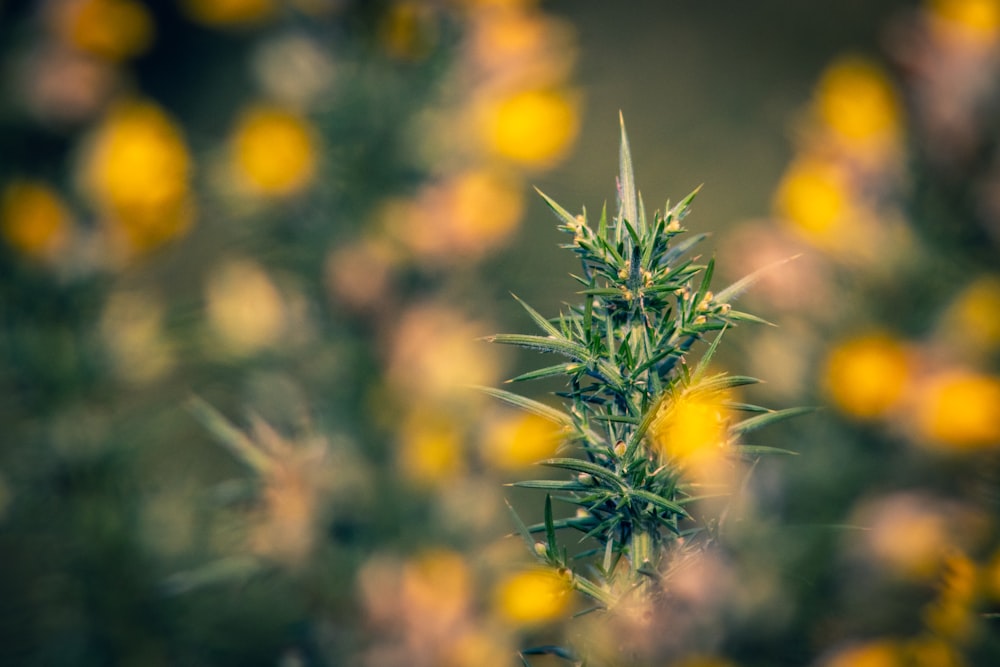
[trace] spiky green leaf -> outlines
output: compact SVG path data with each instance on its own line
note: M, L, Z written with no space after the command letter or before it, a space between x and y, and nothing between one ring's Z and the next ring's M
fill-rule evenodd
M814 411L816 408L806 407L794 407L781 410L773 411L746 419L732 426L731 431L741 435L758 429L771 424Z
M547 337L524 334L496 334L485 338L489 342L517 346L541 352L561 354L579 361L586 359L588 355L586 347L578 343L573 342L559 336L551 336Z
M638 214L635 181L631 153L624 122L623 115L620 111L620 135L619 168L620 208L619 217L633 224L638 224ZM620 241L622 226L618 225L616 229L616 241Z
M663 497L642 489L630 489L629 494L653 505L661 509L683 517L689 516L686 510L679 504Z
M509 501L505 501L506 506L518 533L522 538L530 550L534 553L534 546L535 542L532 537L528 528L521 519Z
M545 332L549 335L555 337L560 337L560 332L549 320L544 317L528 304L513 293L512 296L525 310L536 324Z
M557 491L587 491L593 488L580 482L569 480L523 480L510 483L506 485L511 487L526 488Z
M544 200L549 207L563 223L569 226L574 226L578 223L576 217L565 209L542 191L536 187L535 190Z
M580 368L579 362L569 362L546 367L527 372L506 381L512 383L545 378L560 375L567 375Z
M572 417L559 410L538 401L504 390L490 387L478 386L476 389L501 400L563 426L571 427L574 423Z
M582 460L570 458L551 458L539 462L540 465L570 470L575 472L588 474L595 478L614 485L622 490L627 486L623 479L613 472L597 464Z

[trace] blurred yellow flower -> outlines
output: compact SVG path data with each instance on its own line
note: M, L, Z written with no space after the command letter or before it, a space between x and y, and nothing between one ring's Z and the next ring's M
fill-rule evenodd
M127 383L144 384L162 377L175 364L175 356L165 337L163 329L164 308L153 294L134 292L120 292L111 295L104 307L100 324L101 333L106 345L115 373Z
M517 184L498 172L484 169L459 173L450 184L450 231L459 248L468 248L474 245L490 245L506 237L516 228L523 210L523 195Z
M729 441L728 424L728 411L724 404L730 398L726 392L701 392L696 387L688 389L665 401L650 426L649 433L651 440L662 455L679 463L696 482L726 482L726 467Z
M6 185L0 198L0 230L6 243L15 250L33 259L44 260L54 259L68 244L72 231L72 220L58 193L48 185L40 182L19 180Z
M489 326L468 320L458 312L444 305L424 304L412 307L400 316L392 339L387 375L393 389L437 403L448 403L467 407L474 396L469 387L473 385L489 385L494 383L499 369L496 353L492 351L478 339Z
M486 641L476 624L477 615L473 605L476 583L468 555L443 548L430 548L404 560L394 557L377 555L370 557L359 569L357 581L361 606L365 610L366 624L373 632L371 636L379 638L379 655L392 657L349 662L376 665L432 665L444 667L459 667L495 664L489 655L479 655L480 662L467 662L462 650L497 649L498 643ZM509 658L509 652L496 657Z
M274 0L182 0L181 6L186 14L193 20L200 23L217 26L236 25L256 23L270 18L276 10L276 4Z
M670 667L737 667L736 664L722 657L706 655L698 655L684 658L679 661L672 663Z
M531 465L555 454L560 442L562 434L558 426L539 416L528 413L505 416L489 424L484 439L482 457L488 464L504 470L517 470Z
M299 32L289 32L274 36L264 41L256 48L252 58L252 70L265 97L292 108L303 109L311 107L330 89L336 75L336 64L331 53L318 36L311 37Z
M315 174L317 163L317 142L312 129L305 119L288 110L265 105L257 105L247 110L239 120L232 139L232 157L236 172L252 190L267 196L280 196L293 194L300 191L310 184Z
M151 15L144 4L131 0L78 0L68 5L64 19L64 29L71 44L81 50L114 61L124 60L145 52L152 43L154 36L154 26Z
M547 23L535 12L509 11L484 15L473 34L473 55L482 60L486 59L495 60L498 64L515 60L524 54L536 54L542 50L548 36Z
M1000 379L972 371L956 370L939 374L928 379L918 387L915 400L915 422L918 433L932 442L961 449L1000 446Z
M967 347L976 352L987 353L1000 348L1000 276L990 275L978 278L961 291L945 312L942 320L945 336L956 341L956 347L963 351Z
M905 349L901 343L888 335L877 333L862 336L844 341L834 347L827 358L824 380L825 388L833 402L841 411L852 417L864 420L878 418L896 406L903 397L911 375L910 362Z
M220 264L209 276L205 295L208 320L213 330L226 347L227 351L238 355L251 354L278 342L286 331L287 319L286 307L282 295L264 269L251 260L229 259Z
M325 285L332 296L342 303L356 309L375 309L386 304L386 299L395 266L398 262L398 254L384 239L377 237L369 237L332 249L328 254L324 265Z
M897 139L900 122L899 103L895 92L885 73L873 63L861 58L848 56L833 63L823 74L817 87L815 103L819 119L842 141L850 147L861 149L884 147Z
M471 9L502 10L510 10L523 8L538 4L538 0L458 0L459 4L464 5Z
M32 115L43 121L55 121L61 125L76 127L99 116L119 85L121 73L115 64L105 59L95 58L84 52L74 49L69 49L57 44L52 44L35 50L24 62L20 68L20 75L12 80L12 92Z
M551 570L529 570L509 575L500 581L495 590L495 609L499 616L508 622L518 626L530 626L553 620L561 616L569 606L571 585L568 579Z
M110 233L122 239L129 249L142 251L152 248L183 233L190 225L193 215L189 189L190 158L181 132L169 117L157 106L149 102L131 101L114 106L97 130L83 163L83 184L111 226Z
M929 629L939 636L960 640L967 638L971 632L975 621L973 605L977 592L978 571L976 565L964 554L956 552L949 555L945 562L939 597L925 609L924 617Z
M385 13L378 28L377 36L380 44L390 56L401 59L415 61L427 57L437 38L434 9L431 4L409 0L396 0Z
M524 206L524 197L520 183L503 172L492 168L475 168L458 172L437 183L428 186L412 201L393 200L385 206L380 215L388 232L422 260L437 264L442 261L453 263L478 259L512 234L521 220Z
M905 643L905 652L910 661L904 663L909 667L964 667L965 663L961 658L954 646L943 638L928 633L915 639L910 640Z
M957 36L973 44L990 44L995 43L1000 32L1000 3L996 0L930 0L927 5L930 15L939 22L940 26L948 29Z
M509 667L510 662L509 657L514 654L515 649L500 633L489 629L483 629L466 632L450 643L443 658L443 667Z
M485 77L491 90L507 90L556 85L566 80L570 74L575 56L573 45L573 29L567 24L532 7L514 7L505 11L474 11L470 13L469 32L466 48L468 62L476 74Z
M483 128L488 144L497 155L529 168L544 168L551 167L565 156L576 138L579 128L578 104L573 94L557 90L525 90L500 100L487 112L487 119Z
M937 573L944 557L950 538L947 517L939 510L940 504L932 498L907 494L896 494L868 504L862 508L857 518L858 524L868 528L857 537L864 541L865 545L877 562L891 569L894 574L912 579L929 579Z
M410 612L427 618L430 623L443 628L460 622L467 613L471 600L473 588L473 577L471 569L462 554L444 549L435 549L420 554L404 564L400 595L400 602L407 606Z
M822 247L836 245L838 235L843 233L843 222L849 212L851 194L838 168L829 162L813 158L801 158L794 161L787 169L781 180L776 193L775 206L779 215L806 239Z
M822 663L822 667L904 667L904 660L899 647L895 643L888 640L873 640L865 643L840 650L833 656Z
M462 436L457 424L443 415L430 415L425 411L419 411L406 420L401 429L398 456L398 463L405 477L419 484L432 486L444 483L463 472L465 465L465 453Z

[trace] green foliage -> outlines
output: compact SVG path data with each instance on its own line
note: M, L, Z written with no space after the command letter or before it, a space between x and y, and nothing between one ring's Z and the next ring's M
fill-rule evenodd
M568 361L524 373L510 382L562 376L567 382L562 410L499 388L485 390L493 396L548 419L564 428L566 456L539 461L540 466L572 473L571 479L533 479L514 482L513 486L547 491L543 524L528 527L514 514L515 525L541 561L561 571L573 571L574 587L604 607L613 607L621 595L658 578L671 547L706 527L693 519L685 505L696 499L696 485L687 479L679 462L665 455L649 433L659 413L682 394L713 392L758 381L752 378L723 374L709 375L708 368L725 330L741 321L759 321L754 316L733 310L730 301L754 279L753 275L714 295L710 288L716 262L688 254L706 235L683 236L687 231L682 225L697 191L648 217L635 183L627 135L622 121L617 213L610 221L603 210L595 231L584 214L573 215L548 196L540 193L560 221L559 229L573 237L563 247L579 256L583 272L575 277L585 300L550 320L517 298L542 334L496 334L489 341L566 357ZM745 403L734 407L756 414L727 428L726 445L734 445L736 436L803 412L799 409L773 411ZM572 557L557 535L568 528L596 541L598 547ZM575 517L556 520L552 508L553 499L579 508ZM687 362L697 343L718 332L695 365ZM732 447L733 452L753 457L767 452L767 448ZM583 576L579 560L592 560L591 575ZM533 533L544 533L545 542L534 545ZM624 557L629 563L627 570L617 567ZM624 570L629 581L618 581Z

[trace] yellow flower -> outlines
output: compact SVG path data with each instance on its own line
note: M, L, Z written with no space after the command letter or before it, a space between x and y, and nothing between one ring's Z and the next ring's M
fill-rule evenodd
M804 237L822 247L836 246L836 236L842 232L842 225L850 207L850 193L842 175L833 164L813 158L803 158L795 161L788 167L778 187L775 200L775 206L780 216Z
M5 188L0 199L0 230L5 241L15 250L33 259L45 260L52 259L67 245L71 232L72 222L70 216L59 195L49 186L43 183L31 181L14 181Z
M561 436L560 429L550 421L533 414L527 413L501 419L493 423L486 433L484 445L483 457L486 462L503 470L518 470L555 455Z
M870 334L842 342L833 349L827 359L824 380L826 389L834 403L842 412L854 418L866 420L880 417L897 405L902 398L910 377L910 364L905 350L899 342L885 334Z
M100 210L107 216L113 234L119 235L132 250L146 250L161 244L186 231L193 219L189 190L190 159L181 131L160 108L150 102L125 102L113 108L97 131L83 165L84 185Z
M975 621L973 605L977 592L978 571L976 565L964 554L956 551L946 559L939 597L925 609L925 619L929 628L940 636L961 640L967 638L971 632Z
M500 581L495 590L495 600L496 610L500 617L515 625L528 626L547 622L560 617L568 607L570 600L569 592L571 589L569 580L550 570L530 570L510 575Z
M273 15L276 8L274 0L183 0L182 7L186 14L193 20L199 23L218 26L248 24L260 22L269 18Z
M424 189L413 201L393 201L384 207L381 216L388 231L422 260L437 263L442 261L457 262L476 259L492 249L509 236L517 227L523 213L524 197L520 183L503 172L493 168L478 168L459 172Z
M961 449L971 449L1000 445L1000 379L970 371L957 370L943 373L931 378L918 389L915 408L916 426L919 434L933 442Z
M312 129L303 118L288 110L259 104L247 110L239 120L232 139L232 158L236 171L251 189L265 196L282 196L296 193L304 189L313 179L317 164L316 140Z
M410 612L425 617L432 627L446 628L461 621L468 613L473 587L472 572L466 560L461 554L443 549L435 549L418 555L404 565L400 594L400 599Z
M953 644L942 638L929 633L905 642L905 652L910 661L905 663L909 667L964 667L965 664L956 650Z
M423 411L410 417L405 423L400 433L400 449L398 455L398 461L404 475L418 484L431 486L444 483L462 473L465 465L465 455L461 433L455 423L441 415L429 415Z
M662 455L677 462L698 482L725 482L726 458L729 435L725 403L729 396L724 392L708 392L700 391L694 387L666 400L651 424L649 432L652 442Z
M239 355L252 354L279 341L287 329L287 314L282 295L264 269L251 260L231 259L225 261L210 274L206 289L206 303L208 319L213 330L225 345L227 351Z
M901 493L884 498L865 506L858 517L858 523L867 526L868 530L858 536L877 561L891 569L894 574L913 579L929 579L937 573L945 553L946 546L951 538L948 532L949 523L945 514L938 510L933 498Z
M526 8L497 11L475 11L470 13L469 30L465 52L468 65L477 73L482 72L489 80L491 85L508 89L512 86L531 87L555 85L568 79L575 58L572 26L532 8Z
M904 667L904 661L899 648L896 644L887 640L873 640L862 644L853 646L838 652L831 658L823 663L823 667Z
M536 4L538 0L459 0L459 4L465 5L471 9L479 9L514 10L524 8Z
M530 168L544 168L552 166L565 156L575 139L579 129L578 105L573 95L564 91L550 90L525 90L500 101L489 111L484 130L488 144L497 155Z
M443 658L443 667L508 667L510 663L509 656L514 654L514 649L506 639L497 632L493 632L488 629L478 629L465 632L450 643Z
M973 44L990 44L995 43L1000 32L1000 4L995 0L930 0L928 7L930 14L943 27L950 30L956 36Z
M393 3L383 17L378 29L378 40L389 55L401 59L415 61L427 56L436 40L436 26L431 5L410 0L405 0Z
M125 60L147 51L153 40L154 32L152 18L144 5L133 0L81 0L70 5L68 9L65 28L70 42L79 49L113 61Z
M899 104L893 88L884 72L873 63L858 57L845 57L832 64L824 73L817 87L815 103L819 119L845 144L858 149L880 148L896 140L900 122Z
M948 308L943 318L945 333L948 337L961 342L955 344L961 348L969 347L978 352L989 352L1000 347L1000 276L991 275L978 278L958 295Z
M374 309L385 304L385 298L390 287L392 274L398 261L397 253L383 238L371 237L361 239L349 244L332 249L328 254L325 263L325 284L329 292L340 302L357 309Z
M468 320L458 312L442 305L422 304L411 308L400 315L392 340L387 374L393 390L442 404L467 406L470 399L469 385L489 385L495 382L498 371L497 357L476 340L489 325Z
M464 248L474 244L490 245L510 234L516 227L523 210L523 196L519 187L500 173L490 170L476 170L459 173L449 185L450 215L450 230L458 246Z

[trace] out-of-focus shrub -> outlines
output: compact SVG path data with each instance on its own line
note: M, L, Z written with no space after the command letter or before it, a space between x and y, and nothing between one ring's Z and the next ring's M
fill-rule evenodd
M15 664L191 663L505 665L523 628L495 610L493 592L518 563L503 552L501 475L534 455L511 450L510 433L534 452L547 445L539 426L489 412L490 436L485 402L466 386L498 382L504 361L476 339L493 329L474 295L484 284L477 265L515 237L524 213L527 181L567 158L580 124L581 98L572 85L573 30L533 3L210 0L146 3L129 0L50 0L0 5L0 123L0 388L5 442L0 454L0 544L5 555L1 589L0 662Z

